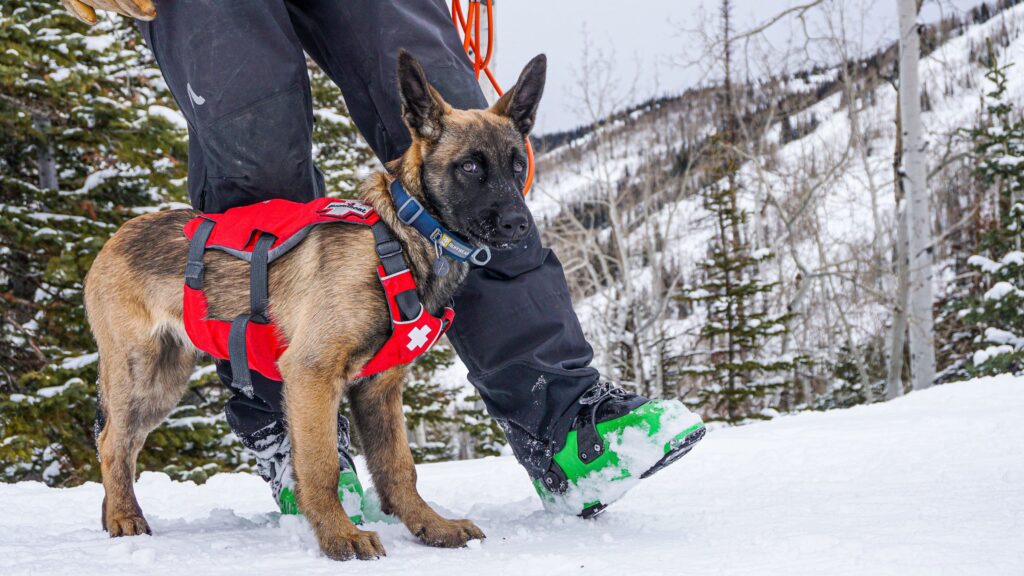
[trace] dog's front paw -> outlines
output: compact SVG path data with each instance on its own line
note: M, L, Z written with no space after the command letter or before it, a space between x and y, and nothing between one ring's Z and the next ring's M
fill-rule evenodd
M386 556L386 552L376 532L357 530L348 535L332 539L328 542L321 542L321 548L325 555L334 560L344 561L356 558L363 560L369 560L376 559L382 556Z
M440 518L436 520L427 522L411 531L424 543L431 546L452 548L465 546L469 540L486 538L484 532L471 521L467 519L453 520Z
M144 534L151 535L151 530L145 518L140 514L133 514L131 515L119 515L106 518L104 523L104 527L108 532L111 537L131 536Z

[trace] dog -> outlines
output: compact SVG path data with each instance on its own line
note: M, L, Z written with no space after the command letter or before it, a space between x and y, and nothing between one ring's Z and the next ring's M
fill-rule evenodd
M377 534L354 526L338 499L337 410L345 393L383 511L397 516L412 533L429 546L458 547L486 535L470 520L447 520L431 509L417 492L415 467L405 432L401 398L407 370L402 365L367 378L354 378L391 333L389 310L376 271L379 262L372 233L365 225L316 226L303 242L269 266L269 300L272 317L289 346L276 364L283 378L283 397L291 437L299 506L311 524L323 554L333 559L371 559L386 554ZM86 312L100 355L99 393L102 426L97 439L104 490L102 524L112 537L151 533L133 490L137 457L148 434L163 421L181 399L199 353L190 342L183 325L182 285L189 244L181 228L199 213L192 210L174 210L142 215L125 223L104 246L85 279ZM546 76L546 58L541 54L528 63L515 86L487 110L454 110L431 85L419 63L404 50L398 60L398 81L403 117L413 139L405 154L360 184L360 200L373 207L402 245L425 309L437 315L468 274L468 264L454 262L446 276L432 274L435 245L399 220L387 186L394 177L442 224L470 242L501 251L521 241L532 226L522 193L526 172L525 139L533 127ZM206 253L205 284L211 318L231 319L249 309L249 264L217 250Z

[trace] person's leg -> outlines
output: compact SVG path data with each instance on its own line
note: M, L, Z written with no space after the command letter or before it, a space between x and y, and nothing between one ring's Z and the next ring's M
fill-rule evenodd
M196 0L178 0L160 3L159 17L150 22L140 22L140 28L189 127L189 195L194 208L207 212L217 212L263 200L282 197L299 201L313 200L318 194L311 153L312 116L310 91L302 48L295 35L284 4L279 0L225 3ZM256 395L251 399L237 392L226 408L229 423L240 437L247 437L283 419L280 384L253 372L252 378ZM218 362L218 374L229 387L232 379L228 362Z
M698 420L679 403L652 401L599 383L599 373L589 366L593 354L573 310L564 273L555 255L543 246L534 225L532 235L517 248L494 253L487 267L473 269L454 301L458 316L448 335L490 413L503 426L518 460L527 469L545 503L586 515L594 513L627 490L631 483L607 481L650 474L686 452L703 432ZM384 162L400 156L412 141L400 113L396 74L398 50L406 49L421 62L432 85L456 108L482 108L486 105L443 0L404 1L400 0L294 0L289 4L298 36L308 52L341 88L353 119L378 156ZM646 452L643 458L620 457L610 439L627 436L632 438L628 452ZM594 497L578 498L570 492L570 483L586 493L587 478L596 479Z
M474 268L455 302L458 317L448 336L469 370L469 379L478 389L490 414L501 422L519 459L534 478L545 472L553 452L558 450L580 406L576 400L599 380L599 373L588 365L593 355L573 310L563 270L555 255L543 246L534 226L534 232L519 249L497 252L486 268ZM378 157L385 162L400 156L412 141L401 118L396 77L398 50L407 49L423 66L430 82L455 108L483 108L487 106L443 0L411 2L396 0L366 0L339 2L331 0L296 0L291 6L297 32L307 51L342 89L352 117Z
M163 75L189 125L189 196L194 207L205 212L216 212L276 197L305 202L322 195L323 182L312 161L312 102L304 54L283 1L213 2L201 0L178 0L160 3L158 18L138 24L160 67ZM217 362L217 372L222 382L236 391L225 407L228 423L245 446L256 453L263 474L273 485L276 496L290 484L289 445L281 398L282 384L251 371L254 395L250 398L233 388L229 362ZM339 448L348 449L348 422L339 419Z

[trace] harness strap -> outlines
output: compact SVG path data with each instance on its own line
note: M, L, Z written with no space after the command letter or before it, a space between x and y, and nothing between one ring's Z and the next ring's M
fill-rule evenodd
M407 271L408 267L403 253L401 244L394 238L390 230L383 221L379 221L371 226L376 245L376 251L386 276L393 276ZM400 320L405 321L413 320L420 314L422 307L415 289L405 291L395 295L395 300L399 308Z
M268 272L269 250L276 240L274 235L264 232L260 236L253 251L250 263L250 307L253 321L260 323L268 322L267 310L269 301Z
M269 300L268 291L269 275L268 270L269 250L276 240L276 236L262 231L252 252L250 263L250 313L241 314L232 321L228 337L229 360L232 371L232 384L243 392L247 397L252 398L254 393L248 361L247 330L250 322L265 324L269 322L268 309Z
M399 273L408 268L402 253L402 246L393 236L390 230L383 221L379 221L374 224L371 227L376 245L376 252L387 275L391 275Z
M246 334L249 322L253 315L244 313L237 316L231 323L228 340L229 360L232 373L232 386L238 389L250 399L255 395L251 379L247 353Z
M214 227L215 221L204 219L199 225L190 242L188 252L188 260L186 265L185 274L186 284L191 288L197 290L202 290L204 271L204 256L208 239Z

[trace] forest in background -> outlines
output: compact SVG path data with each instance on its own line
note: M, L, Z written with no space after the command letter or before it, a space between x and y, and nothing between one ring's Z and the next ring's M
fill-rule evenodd
M899 50L893 45L865 55L847 35L841 1L808 2L804 16L822 24L835 64L780 71L766 52L760 60L736 59L746 33L731 29L728 1L708 28L701 57L717 81L624 111L605 99L612 91L600 83L600 55L580 86L595 113L591 126L544 138L532 208L563 263L603 374L644 394L681 398L709 419L737 423L799 410L831 408L884 400L912 389L907 335L908 275L897 107ZM0 1L0 480L70 485L99 478L94 442L96 355L82 309L81 280L104 241L127 219L148 211L185 207L186 128L141 38L127 20L106 19L90 30L50 1ZM1024 255L1020 247L1024 177L1023 87L1009 66L1024 61L1024 14L1014 1L1002 0L920 29L930 228L933 236L936 379L940 382L982 374L1020 371L1024 347ZM404 398L410 439L419 462L499 454L504 436L483 410L451 349L442 345L417 364ZM230 433L221 411L227 395L205 360L193 374L188 395L167 422L150 435L138 467L200 482L218 471L248 471L253 463ZM335 195L349 195L372 162L334 86L311 64L316 112L315 157Z

